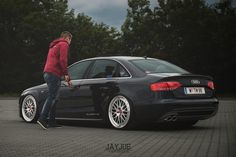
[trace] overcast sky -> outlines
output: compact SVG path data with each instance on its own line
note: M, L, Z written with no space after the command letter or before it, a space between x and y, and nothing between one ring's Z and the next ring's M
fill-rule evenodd
M96 22L102 22L110 26L117 27L115 28L120 29L121 26L124 22L125 18L127 14L128 2L128 0L68 0L68 5L71 10L71 8L75 9L75 13L83 13L86 15L90 16ZM151 4L153 5L157 3L157 0L151 0Z
M75 13L83 13L88 16L92 17L93 21L98 22L98 23L102 22L110 26L116 27L119 31L121 26L124 23L127 12L128 4L128 0L68 0L68 5L70 9L75 9ZM157 0L150 0L152 8L157 5ZM221 1L219 0L205 0L211 3ZM235 2L236 0L232 0Z

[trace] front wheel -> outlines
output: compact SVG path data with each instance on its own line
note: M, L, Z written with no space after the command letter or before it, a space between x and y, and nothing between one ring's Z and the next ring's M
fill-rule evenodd
M21 112L23 120L27 122L35 122L37 118L37 102L35 98L31 95L27 95L23 100L21 106Z
M108 118L110 123L114 128L119 129L130 129L132 126L133 128L133 114L132 107L128 99L125 97L121 95L116 95L110 102L108 108Z

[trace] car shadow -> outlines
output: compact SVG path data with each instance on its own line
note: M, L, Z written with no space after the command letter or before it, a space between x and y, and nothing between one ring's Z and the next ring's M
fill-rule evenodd
M140 130L147 131L172 131L170 132L179 131L187 131L191 130L195 131L204 130L210 130L215 128L211 126L202 126L195 124L197 125L190 126L176 125L166 124L150 123L148 124L139 125L132 130L138 130L142 131Z
M79 127L98 128L108 128L110 127L101 121L87 121L71 120L57 120L57 122L61 125L70 126Z
M192 126L178 126L167 124L150 123L146 123L144 124L140 124L131 129L125 129L125 131L182 131L187 130L185 131L194 130L198 131L201 130L210 130L216 128L213 126L201 126L197 124ZM109 125L101 121L78 121L62 120L58 120L58 123L62 125L68 126L81 127L92 128L111 129L118 130L116 129L115 129Z

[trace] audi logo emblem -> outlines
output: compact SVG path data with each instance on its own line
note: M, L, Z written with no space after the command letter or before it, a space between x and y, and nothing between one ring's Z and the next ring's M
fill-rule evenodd
M194 84L200 84L200 81L198 80L191 80L191 83Z

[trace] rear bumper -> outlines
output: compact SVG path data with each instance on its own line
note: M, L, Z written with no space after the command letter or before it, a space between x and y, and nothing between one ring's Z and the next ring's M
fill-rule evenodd
M172 116L177 117L173 120L176 121L197 120L201 120L209 118L213 116L217 113L218 109L218 105L219 101L215 98L211 98L209 99L190 99L192 100L184 99L167 99L161 100L151 104L144 104L136 105L135 108L135 115L137 120L140 121L146 121L150 122L154 121L159 122L163 122L167 120L169 116Z

